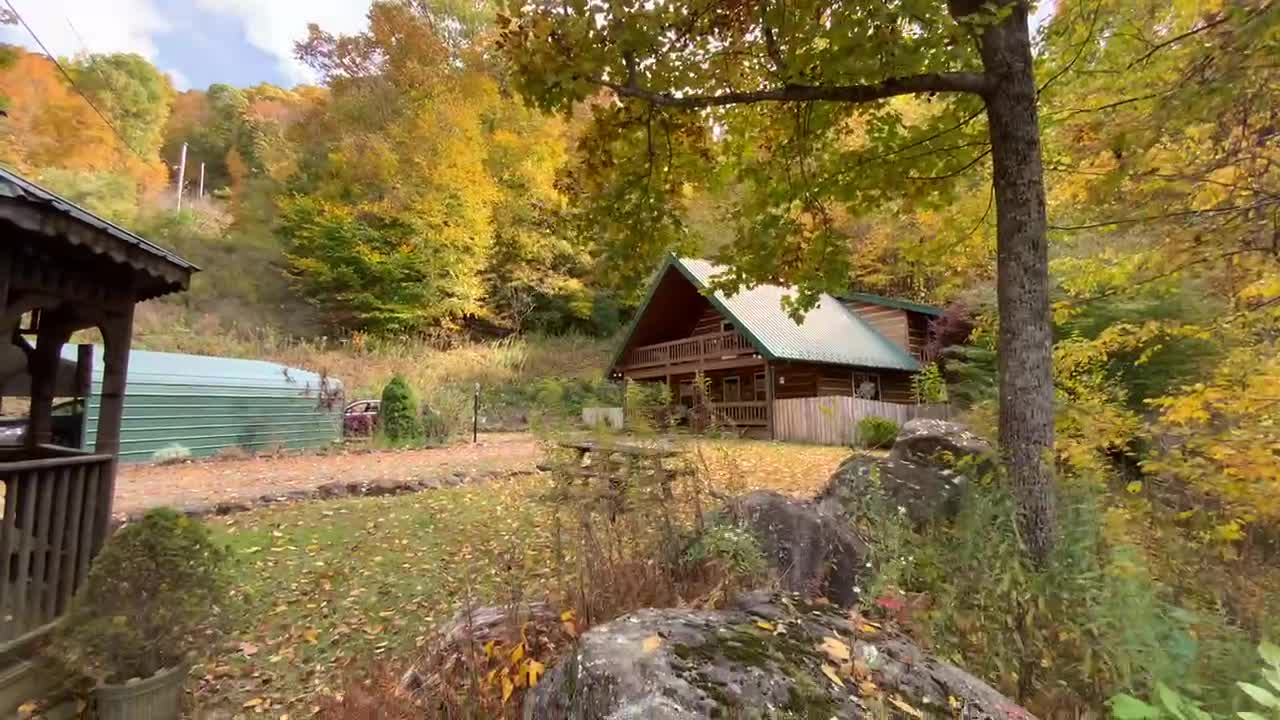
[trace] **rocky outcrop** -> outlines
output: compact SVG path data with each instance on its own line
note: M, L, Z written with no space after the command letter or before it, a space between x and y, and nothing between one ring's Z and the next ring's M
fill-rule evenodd
M606 718L643 718L657 720L692 720L704 718L861 718L937 716L1034 720L1028 712L976 678L950 664L928 656L907 639L827 606L808 605L794 596L751 593L733 610L717 611L676 609L639 611L585 632L576 648L525 697L524 720L600 720Z
M956 423L936 419L918 418L909 421L902 426L890 452L891 459L919 464L950 468L981 475L991 472L996 468L996 453L989 443L963 426Z
M890 510L902 512L919 528L937 519L955 516L969 480L953 469L867 455L855 455L844 461L834 473L818 499L820 507L829 514L856 515L865 508L864 502L874 493L878 493Z
M840 464L819 497L820 506L828 513L855 514L866 507L864 501L873 493L878 493L889 507L904 514L918 527L954 516L972 478L991 472L996 468L996 453L987 442L961 425L946 421L922 418L909 421L902 427L887 458L864 453L853 455Z
M827 597L841 606L850 606L858 601L859 584L864 584L870 561L868 547L857 536L848 522L821 510L816 503L797 500L772 491L758 491L737 499L731 504L739 524L751 533L778 577L781 587L787 591Z

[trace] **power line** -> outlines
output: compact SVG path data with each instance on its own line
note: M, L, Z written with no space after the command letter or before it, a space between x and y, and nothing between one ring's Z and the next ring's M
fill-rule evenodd
M123 134L110 119L106 116L80 87L70 73L52 53L18 11L10 0L3 0L18 21L28 32L40 48L66 79L70 85L108 126L124 146L145 162L149 162L147 158L129 143Z

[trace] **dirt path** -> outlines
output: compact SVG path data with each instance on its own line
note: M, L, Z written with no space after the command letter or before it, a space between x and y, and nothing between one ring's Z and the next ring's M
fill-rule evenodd
M166 505L180 508L224 502L245 502L268 494L311 489L332 481L371 482L382 480L424 480L460 474L468 476L491 472L532 470L538 458L538 448L533 436L526 433L495 433L482 436L478 445L464 444L432 449L207 461L173 465L124 465L120 468L115 495L114 511L118 515L132 514L151 507Z

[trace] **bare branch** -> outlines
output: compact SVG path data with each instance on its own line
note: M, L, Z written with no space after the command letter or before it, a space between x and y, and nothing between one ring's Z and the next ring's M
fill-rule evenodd
M1049 225L1047 229L1055 231L1076 231L1172 219L1184 217L1207 216L1246 211L1266 207L1277 203L1273 200L1266 200L1247 205L1212 208L1200 210L1190 210L1178 211L1162 214L1119 219L1069 226Z
M803 102L822 101L852 103L863 103L896 96L921 93L964 93L985 94L991 85L982 74L970 72L951 72L926 74L888 79L875 84L825 86L793 85L755 91L735 91L712 95L692 95L680 96L665 92L657 92L630 84L613 82L598 77L590 78L591 82L611 89L620 96L642 100L661 106L690 109L765 102Z
M979 154L970 161L955 170L940 175L932 176L906 176L908 180L917 181L938 181L952 178L962 174L976 165L991 153L991 149L988 149Z
M1068 300L1064 304L1068 306L1079 306L1117 295L1124 294L1134 289L1175 275L1194 266L1225 259L1239 255L1251 253L1268 252L1264 248L1242 248L1206 256L1198 257L1179 264L1170 269L1149 276L1141 279L1129 281L1126 285L1113 287L1093 295Z
M1223 13L1218 19L1175 36L1152 46L1150 50L1132 61L1126 68L1130 69L1146 61L1157 52L1171 45L1227 22L1231 16L1227 13Z
M760 7L761 25L766 48L769 56L773 63L777 72L779 80L785 82L787 79L786 64L771 26L768 21L768 0L761 0Z
M1098 20L1100 15L1102 2L1099 0L1094 9L1087 35L1077 48L1071 60L1045 81L1037 90L1038 95L1043 93L1046 89L1072 69L1082 56L1087 46L1093 41L1096 31Z

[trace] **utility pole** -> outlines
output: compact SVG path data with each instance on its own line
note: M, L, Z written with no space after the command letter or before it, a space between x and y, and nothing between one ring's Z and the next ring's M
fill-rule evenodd
M206 167L205 162L201 162L200 167L200 174L198 196L202 200L204 196L205 167Z
M184 142L182 146L179 167L179 171L177 187L177 204L176 208L179 213L182 208L182 201L185 178L185 170L187 155L187 143Z

